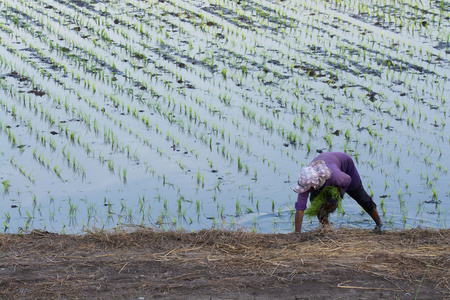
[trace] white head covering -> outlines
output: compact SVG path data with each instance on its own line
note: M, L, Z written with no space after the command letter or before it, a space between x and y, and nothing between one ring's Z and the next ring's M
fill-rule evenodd
M331 171L326 165L324 161L320 160L311 163L309 166L301 168L298 179L297 184L293 188L294 192L298 193L302 193L307 191L311 188L317 190L325 184L326 180L331 177Z

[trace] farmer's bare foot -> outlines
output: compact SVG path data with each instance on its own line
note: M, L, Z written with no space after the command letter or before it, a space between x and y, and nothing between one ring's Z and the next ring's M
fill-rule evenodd
M383 224L378 224L374 227L373 232L378 233L382 233L382 230Z

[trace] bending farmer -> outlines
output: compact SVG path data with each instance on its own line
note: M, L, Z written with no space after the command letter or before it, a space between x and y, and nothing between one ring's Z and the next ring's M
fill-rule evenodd
M311 203L327 185L328 186L339 188L341 198L347 193L369 214L376 223L375 230L380 231L382 226L382 222L379 216L376 206L371 197L367 194L362 185L360 177L352 159L348 154L339 152L327 152L319 155L311 162L309 166L301 168L298 181L296 185L293 189L299 195L295 204L296 211L295 220L295 232L301 232L302 222L309 194ZM338 203L330 198L320 208L317 216L321 224L328 225L328 214L336 210Z

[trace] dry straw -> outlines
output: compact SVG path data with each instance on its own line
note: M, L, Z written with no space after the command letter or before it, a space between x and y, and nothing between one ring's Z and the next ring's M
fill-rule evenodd
M329 274L359 274L368 278L382 279L382 285L358 282L338 277L330 281L334 288L414 294L427 291L430 287L444 293L450 293L449 273L450 261L450 230L427 230L389 231L379 235L363 229L334 229L330 228L298 234L253 234L246 230L231 231L217 230L202 230L197 232L161 231L147 228L135 227L108 231L94 230L82 235L60 235L39 231L18 235L8 234L0 235L0 248L2 252L2 262L8 283L9 296L20 293L22 281L20 274L39 277L27 279L27 288L33 296L39 296L43 286L55 286L53 292L62 291L70 296L70 290L75 295L90 286L102 286L106 280L117 280L124 282L137 272L146 276L153 276L151 281L140 279L134 283L136 288L170 289L172 284L190 282L195 279L212 280L214 289L236 289L232 279L254 277L267 288L303 282L307 278L329 278ZM65 280L56 281L54 274L66 274ZM159 268L157 273L151 268Z

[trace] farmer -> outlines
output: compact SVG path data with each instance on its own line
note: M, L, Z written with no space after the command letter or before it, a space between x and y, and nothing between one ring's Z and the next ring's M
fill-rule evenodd
M326 152L319 155L306 167L301 168L297 184L293 188L294 192L298 193L297 201L295 204L296 211L295 220L295 232L301 232L302 222L309 194L311 203L326 186L337 187L340 192L341 199L345 193L346 193L356 201L371 217L375 221L376 225L374 230L380 232L383 224L379 216L376 206L371 197L367 194L362 185L361 179L352 159L348 154L340 152ZM321 225L328 225L328 215L336 210L338 202L328 197L327 202L321 206L317 216Z

